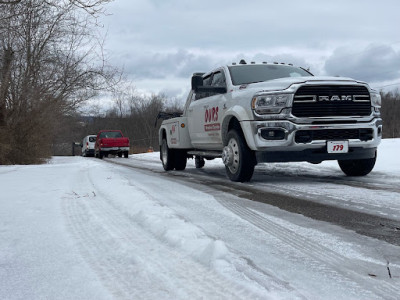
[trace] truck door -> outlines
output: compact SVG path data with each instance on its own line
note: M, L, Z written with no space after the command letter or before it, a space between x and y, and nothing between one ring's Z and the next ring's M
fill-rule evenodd
M192 144L196 147L213 150L222 149L222 139L221 132L223 108L226 101L226 94L211 94L207 93L206 95L195 95L195 99L189 107L190 133ZM203 81L204 86L210 85L213 86L226 87L225 75L223 70L217 70L217 71L205 77Z

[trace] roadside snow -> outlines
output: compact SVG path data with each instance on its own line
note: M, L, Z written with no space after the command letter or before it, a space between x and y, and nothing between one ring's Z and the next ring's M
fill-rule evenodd
M184 185L174 180L173 176L159 176L162 169L158 153L146 153L118 160L143 169L126 168L95 159L76 157L55 157L47 165L31 166L0 166L1 197L0 204L0 299L306 299L396 299L400 293L400 248L332 225L285 212L270 206L242 199L227 193L217 192L205 186ZM353 179L352 186L338 184L338 178L346 180L335 162L325 162L319 165L303 163L262 165L257 167L257 175L252 185L294 193L360 210L386 215L396 220L400 219L400 209L398 185L400 177L400 161L397 156L400 139L383 140L374 172L365 178ZM206 161L206 166L223 175L224 169L220 160ZM191 160L187 170L188 176L196 170ZM353 186L358 183L369 184L377 189ZM292 181L289 186L285 180L288 175Z

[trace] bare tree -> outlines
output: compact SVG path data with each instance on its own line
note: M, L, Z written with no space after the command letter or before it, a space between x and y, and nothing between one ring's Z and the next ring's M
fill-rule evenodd
M385 92L387 93L381 92L382 102L381 114L383 121L383 138L399 138L400 136L400 90L395 90L397 91Z
M112 88L117 77L117 70L107 66L101 50L101 44L93 33L93 28L97 21L96 16L103 11L103 4L110 0L26 0L24 1L1 1L0 9L0 130L7 133L7 138L0 137L0 163L31 163L47 157L51 154L51 144L61 117L73 113L80 104L96 95L98 91Z

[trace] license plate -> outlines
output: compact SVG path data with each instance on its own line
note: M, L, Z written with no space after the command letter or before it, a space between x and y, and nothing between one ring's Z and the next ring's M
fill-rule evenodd
M348 151L348 141L328 141L327 144L327 152L330 153L347 153Z

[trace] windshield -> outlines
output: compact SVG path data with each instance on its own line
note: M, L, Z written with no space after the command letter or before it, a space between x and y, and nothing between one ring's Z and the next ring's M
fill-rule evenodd
M300 68L295 67L286 65L240 65L230 66L229 69L232 80L233 85L239 85L260 82L281 78L289 77L312 76L312 74Z

